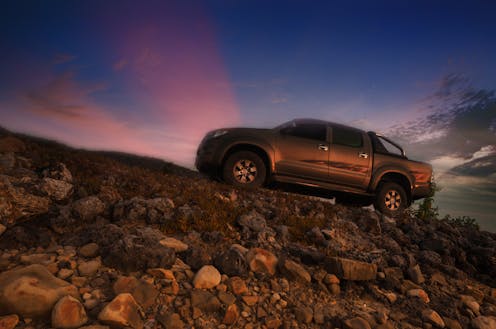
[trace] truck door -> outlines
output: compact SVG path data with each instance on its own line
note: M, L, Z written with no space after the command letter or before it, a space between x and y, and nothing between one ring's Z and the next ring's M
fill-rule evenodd
M329 156L329 171L330 181L333 183L363 189L367 189L369 177L371 170L372 152L370 142L367 135L360 131L351 128L333 125L331 128L331 142Z
M328 127L326 123L313 123L293 122L293 125L283 128L279 133L277 140L276 162L275 164L277 173L283 175L321 181L327 181L329 172L328 167L329 156Z

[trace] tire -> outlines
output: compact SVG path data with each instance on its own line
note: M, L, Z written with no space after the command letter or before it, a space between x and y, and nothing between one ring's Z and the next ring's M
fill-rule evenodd
M237 187L251 189L260 187L266 182L266 172L267 172L265 163L259 155L250 151L240 151L235 153L234 153L228 157L223 166L223 179L230 184Z
M378 189L374 204L375 209L388 216L392 217L396 217L403 213L408 206L408 202L407 195L403 187L396 183L391 182L381 183Z

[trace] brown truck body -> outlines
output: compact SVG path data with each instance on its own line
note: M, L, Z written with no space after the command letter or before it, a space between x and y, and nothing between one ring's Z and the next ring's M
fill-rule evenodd
M428 164L410 160L406 157L403 150L395 143L377 134L330 122L310 119L297 119L272 129L235 128L217 130L207 134L198 149L196 163L199 171L223 178L234 185L245 187L257 187L271 180L317 187L337 191L377 197L385 183L394 183L402 187L405 194L402 201L403 208L409 206L413 200L428 196L431 191L432 167ZM250 160L250 153L257 155L263 163L254 158ZM245 155L246 161L239 160L239 154ZM225 168L228 163L234 168ZM255 175L250 175L250 170L254 170ZM255 177L263 174L264 177Z

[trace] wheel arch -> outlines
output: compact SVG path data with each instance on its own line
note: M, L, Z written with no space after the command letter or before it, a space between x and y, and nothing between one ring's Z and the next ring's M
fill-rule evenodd
M412 204L412 184L410 179L403 173L395 171L388 171L383 173L376 179L373 186L373 190L377 193L377 191L381 184L387 182L393 182L399 184L404 189L408 199L408 205Z
M266 167L267 177L271 175L273 171L273 167L271 159L266 149L259 145L251 143L239 143L230 146L226 150L223 155L221 159L220 165L222 167L228 158L233 154L239 151L250 151L255 153L261 157Z

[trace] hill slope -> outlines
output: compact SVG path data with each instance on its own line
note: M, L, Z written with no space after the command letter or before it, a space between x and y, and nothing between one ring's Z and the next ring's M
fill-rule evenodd
M235 328L401 328L460 327L495 328L496 317L496 235L441 221L423 221L407 215L394 221L367 209L334 205L322 199L271 190L243 191L205 179L193 172L159 160L112 153L77 150L52 142L1 131L0 140L0 324L7 328L87 327L96 329L108 325L120 328L217 328L231 326Z

